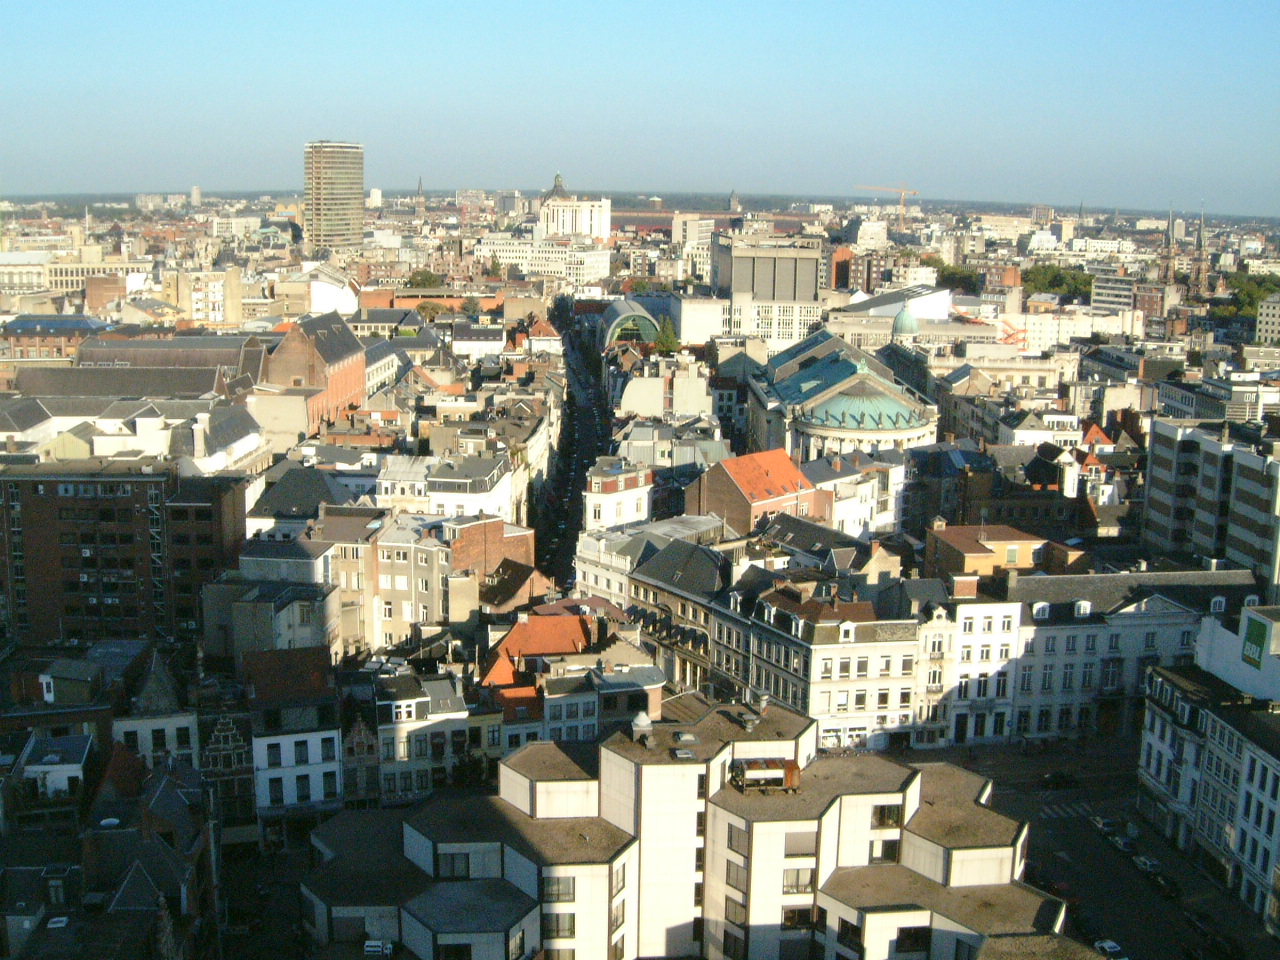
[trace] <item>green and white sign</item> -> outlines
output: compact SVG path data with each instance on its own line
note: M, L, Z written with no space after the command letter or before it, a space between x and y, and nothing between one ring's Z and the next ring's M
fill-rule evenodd
M1261 669L1263 652L1268 641L1268 630L1265 624L1255 617L1248 617L1242 647L1242 661L1256 669Z

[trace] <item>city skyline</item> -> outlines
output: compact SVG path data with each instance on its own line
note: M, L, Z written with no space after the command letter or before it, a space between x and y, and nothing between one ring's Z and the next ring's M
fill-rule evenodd
M0 193L5 196L190 189L247 190L259 184L301 185L300 146L318 138L364 143L368 185L541 183L558 168L578 190L601 184L684 192L822 196L853 195L857 184L907 184L927 197L1133 209L1206 209L1228 215L1280 215L1280 128L1266 120L1280 100L1280 76L1264 48L1280 12L1263 3L1235 4L1227 15L1202 3L1113 7L1088 2L1025 23L1020 8L991 2L964 9L922 2L903 15L820 3L791 8L752 7L729 23L708 7L664 19L664 7L623 8L495 6L483 25L454 10L432 9L424 24L427 49L389 57L390 26L423 16L419 7L386 3L355 24L312 4L306 17L281 11L278 21L291 23L287 45L242 7L221 15L194 11L180 35L111 3L56 24L26 10L11 13L15 33L30 39L12 54L13 94L0 109ZM169 51L170 74L141 97L130 55L155 44ZM99 51L51 73L44 61L53 43ZM269 64L290 48L326 69L271 73ZM50 134L50 102L68 133ZM841 22L849 37L828 41ZM520 52L562 50L560 58Z

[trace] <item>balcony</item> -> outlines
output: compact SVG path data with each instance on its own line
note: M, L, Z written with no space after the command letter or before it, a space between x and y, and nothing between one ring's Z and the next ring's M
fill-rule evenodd
M928 654L928 660L941 660L945 658L945 651L935 651L931 650Z
M932 694L941 693L944 689L944 685L939 683L937 684L928 684L926 687L926 692Z

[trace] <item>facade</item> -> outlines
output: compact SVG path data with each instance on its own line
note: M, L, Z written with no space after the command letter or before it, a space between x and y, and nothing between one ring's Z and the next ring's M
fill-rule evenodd
M648 522L651 518L654 471L649 465L629 462L624 457L599 457L586 474L586 486L583 496L584 519L582 529L583 533Z
M436 794L407 819L395 811L378 811L376 825L348 813L315 834L321 865L303 884L305 923L320 943L354 938L355 929L400 930L398 940L415 957L523 960L531 955L597 960L700 955L715 960L823 956L883 960L909 954L978 957L989 938L1016 939L1019 955L1081 960L1094 954L1062 936L1063 903L1022 884L1028 828L987 809L991 781L944 764L902 765L878 756L828 757L818 755L815 724L781 707L715 705L700 700L685 718L654 723L642 716L595 749L573 744L529 743L501 763L498 795ZM361 888L376 867L360 860L374 837L386 837L387 853L376 859L396 872L353 912L334 884L338 876Z
M363 345L337 312L314 316L305 316L291 327L270 355L266 380L281 387L320 389L316 404L322 419L331 424L344 419L349 411L360 408L366 400L365 353ZM309 424L313 434L320 424Z
M217 577L244 540L243 483L227 478L180 478L175 464L152 461L88 460L7 466L2 469L5 561L0 614L12 636L34 644L71 637L86 642L103 637L196 636L201 586Z
M469 741L469 712L454 677L419 678L407 672L375 678L375 706L377 711L382 801L384 805L416 803L438 787L448 785L454 766L471 756L473 746Z
M557 174L552 188L543 195L539 212L539 226L544 237L584 236L600 242L608 242L611 231L611 201L607 198L588 200L569 195L564 187L561 175Z
M306 242L314 249L359 247L363 240L364 194L364 150L362 145L351 143L318 141L307 144L304 151L305 204L303 218L303 231Z
M1280 585L1280 529L1273 521L1280 509L1280 460L1273 454L1273 442L1251 424L1157 419L1151 423L1143 535L1144 540L1153 550L1226 560L1252 571L1265 583L1268 603L1276 600Z
M773 515L783 513L824 522L830 517L830 508L833 497L830 491L817 489L795 465L785 451L778 448L723 460L713 465L685 490L685 514L708 516L713 514L721 518L736 532L748 534Z
M248 704L252 722L252 746L255 775L255 793L261 843L291 845L329 815L342 809L342 757L339 751L342 735L336 690L327 651L318 647L287 650L259 651L244 655L241 671L248 689Z

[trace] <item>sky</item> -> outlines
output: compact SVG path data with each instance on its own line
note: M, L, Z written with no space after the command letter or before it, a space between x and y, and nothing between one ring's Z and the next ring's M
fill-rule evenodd
M115 2L0 0L5 42L0 78L0 195L80 193L301 189L303 143L320 138L364 143L366 187L449 189L547 186L559 170L570 190L849 196L861 185L907 184L925 198L1194 211L1280 217L1280 2L1151 0L786 2L451 2Z

